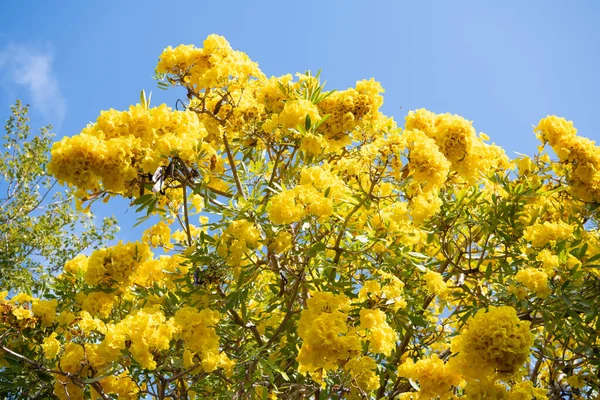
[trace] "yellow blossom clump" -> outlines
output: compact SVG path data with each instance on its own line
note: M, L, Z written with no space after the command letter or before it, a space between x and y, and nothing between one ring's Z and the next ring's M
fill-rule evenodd
M287 250L291 248L292 244L292 236L289 232L281 230L276 236L272 239L268 246L271 251L275 253L280 254Z
M62 372L66 372L76 376L84 374L88 369L85 362L85 352L83 346L77 343L70 342L66 344L63 352L59 359L58 365L59 365ZM63 375L55 374L54 394L61 400L83 399L83 389L81 386L74 383L68 378Z
M552 242L569 238L573 232L573 226L570 225L562 221L554 222L545 221L544 223L540 223L529 226L525 229L523 237L535 247L542 247L551 242Z
M391 354L397 339L397 335L387 322L385 313L378 309L374 310L370 309L360 309L360 325L362 329L366 329L368 333L367 337L370 342L370 347L373 352L380 353L387 355Z
M328 292L312 292L310 297L307 301L307 308L302 310L297 327L298 334L302 342L297 358L300 373L311 373L313 379L320 381L324 371L337 369L342 362L359 355L361 351L361 341L355 330L346 323L348 310L350 306L350 300L343 294L338 295Z
M452 340L451 349L453 353L458 353L456 360L460 366L461 371L468 376L485 378L495 372L505 375L512 375L518 372L528 359L534 338L530 331L530 322L519 320L515 309L509 306L498 307L492 306L487 310L479 310L475 316L469 319L466 326L457 337Z
M311 101L304 99L297 100L290 100L286 102L283 109L279 114L275 114L270 120L263 125L263 129L268 132L280 126L282 129L295 129L299 125L304 127L307 116L312 122L316 122L321 119L318 108Z
M148 109L141 105L131 106L129 110L122 112L111 110L102 112L95 123L87 126L79 135L64 138L52 147L52 159L47 168L61 183L67 183L80 189L84 198L86 192L95 193L104 190L128 196L139 193L133 189L140 186L140 176L154 173L159 166L166 166L165 157L176 156L189 163L198 158L200 149L198 144L207 134L196 114L190 111L175 111L163 104L159 107Z
M536 261L540 262L543 269L549 277L552 277L556 274L556 270L559 266L560 262L558 256L547 249L542 249L544 250L540 251L536 257Z
M171 340L176 331L174 324L170 320L167 321L163 312L156 308L149 307L130 314L115 325L107 326L107 333L103 344L102 345L106 352L114 352L126 348L125 341L129 341L130 344L128 348L134 360L143 368L154 370L157 364L154 355L155 352L169 349ZM108 358L111 354L105 354Z
M79 254L73 259L66 262L63 269L64 272L76 275L80 273L84 273L87 269L88 265L88 257L83 254Z
M418 382L420 390L417 393L419 399L430 399L439 397L443 399L449 398L452 394L451 387L460 385L462 381L461 375L457 373L435 354L429 357L421 359L415 363L410 358L401 364L398 369L398 375Z
M230 266L240 266L243 262L243 256L247 254L250 250L257 248L260 240L260 232L256 226L252 222L245 220L239 220L231 222L224 231L219 240L217 251L220 256L226 258Z
M56 309L59 301L55 299L51 300L32 299L32 311L34 315L40 319L43 327L47 327L51 325L54 321L56 316Z
M21 307L31 302L34 298L34 297L24 292L20 292L14 296L10 299L10 303L21 306Z
M63 372L68 372L74 374L78 374L83 370L84 360L84 350L83 346L77 343L70 342L66 344L63 353L60 358L60 366Z
M583 137L577 136L577 131L572 122L556 116L547 116L541 120L535 130L538 134L538 138L544 143L548 142L562 162L567 164L566 174L570 185L569 189L575 197L591 202L600 202L600 147L593 141Z
M379 379L376 373L377 367L375 360L367 356L361 356L349 360L343 368L348 371L358 387L367 392L377 389L379 386Z
M87 294L87 295L82 292L78 293L76 298L81 304L82 310L83 310L94 316L108 317L112 310L115 303L118 299L114 292L95 291Z
M30 309L22 308L18 307L20 308L14 308L12 309L12 313L16 318L18 320L24 320L31 319L33 318L33 314L31 310Z
M44 352L44 356L48 359L53 359L59 352L61 348L61 343L56 339L57 333L53 332L47 337L43 339L42 348Z
M214 328L220 319L219 313L208 309L199 310L191 307L184 307L176 312L174 318L174 322L177 328L177 337L182 339L185 344L187 361L188 367L192 365L194 356L198 356L204 371L211 372L220 366L230 370L233 366L227 356L219 351L219 338Z
M171 256L161 256L157 259L148 260L141 264L136 271L133 280L136 285L148 288L157 284L162 286L163 285L170 288L174 285L173 281L182 278L189 271L189 267L182 256L176 255Z
M489 399L506 400L508 397L508 393L506 387L497 381L492 379L483 379L479 380L469 380L464 389L465 393L464 398L470 400L485 400Z
M82 329L85 334L90 334L93 330L104 334L106 333L106 324L101 320L97 318L92 317L90 313L86 311L82 311L77 321L77 325Z
M482 134L478 136L471 122L457 115L447 114L435 114L424 109L411 111L406 118L405 126L406 130L418 129L422 131L429 137L433 139L439 148L439 150L452 165L452 170L457 172L464 179L470 183L477 181L482 174L487 174L496 169L508 166L508 158L500 147L483 143L488 139L487 135Z
M437 191L431 191L416 195L410 199L409 203L411 211L412 221L417 225L421 224L440 210L442 203Z
M284 190L271 198L269 202L267 210L269 218L274 224L287 224L298 221L305 216L305 208L303 204L296 202L296 190Z
M227 40L222 36L211 34L203 42L203 48L196 48L192 45L181 45L175 48L167 47L160 56L156 72L173 75L182 79L182 83L197 91L207 88L224 86L235 81L239 84L246 82L251 77L263 77L256 63L251 61L245 53L233 50Z
M308 168L302 170L299 184L291 189L283 191L272 197L268 205L267 210L269 218L274 224L287 224L300 221L304 216L313 215L321 219L331 216L333 214L335 205L345 199L348 194L342 181L331 170L329 166L316 166Z
M551 294L551 290L548 284L548 276L545 271L541 271L535 268L526 268L518 271L515 278L518 282L522 284L529 290L535 293L538 297L542 298L546 298Z
M133 275L141 263L152 258L152 253L148 245L139 242L133 243L120 243L110 248L101 249L94 251L88 260L88 267L85 273L84 278L88 284L94 286L102 284L111 285L114 281L115 283L128 285Z
M330 116L322 125L320 129L324 134L333 151L351 142L353 138L360 139L360 135L365 135L369 132L377 132L381 118L379 110L383 103L383 99L381 95L384 91L380 83L373 79L357 81L355 88L350 88L346 90L336 91L317 104L320 114ZM373 129L361 129L369 126Z
M427 192L432 190L441 188L447 180L451 165L451 163L439 149L435 141L419 130L405 130L402 135L407 144L409 161L407 165L409 174L413 179L422 184L422 191Z
M512 387L507 400L545 400L548 398L546 394L546 390L543 388L535 388L530 380L526 380L518 383Z
M434 294L443 300L447 297L449 289L441 274L435 271L427 270L422 277L425 282L425 286L428 292Z
M135 400L139 398L139 388L135 381L125 372L118 375L112 375L105 378L100 381L101 386L104 392L108 394L114 394L120 399L131 400Z
M142 242L150 246L155 248L160 247L168 251L171 247L171 231L169 225L163 221L158 222L160 223L155 224L145 231L142 236Z

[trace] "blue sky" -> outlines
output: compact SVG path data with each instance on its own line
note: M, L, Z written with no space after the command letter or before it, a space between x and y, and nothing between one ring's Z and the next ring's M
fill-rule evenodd
M597 141L600 135L596 122L599 108L600 78L597 70L600 63L600 4L596 1L371 1L211 1L33 1L7 2L2 6L3 23L0 27L0 109L8 116L9 105L17 98L32 104L33 126L52 123L58 136L76 134L104 108L124 109L138 101L140 89L153 90L153 104L164 102L172 106L183 93L176 90L160 91L151 77L160 52L168 45L193 44L200 46L208 34L215 33L225 36L234 48L246 52L268 76L322 69L329 89L345 89L361 79L376 78L386 89L384 111L401 123L408 110L424 107L436 112L452 112L473 120L476 130L486 133L512 157L517 152L532 154L538 144L531 127L549 113L572 119L581 134ZM132 216L131 210L121 224L125 229Z

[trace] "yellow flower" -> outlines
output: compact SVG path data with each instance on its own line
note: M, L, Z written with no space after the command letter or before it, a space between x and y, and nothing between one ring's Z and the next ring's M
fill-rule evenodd
M430 270L427 270L421 279L425 280L425 284L427 291L436 295L442 299L446 298L448 294L448 287L441 274Z
M375 371L377 370L377 364L371 357L365 356L350 359L343 368L349 372L351 376L359 387L363 390L368 392L379 388L379 379Z
M512 375L519 371L528 359L534 338L529 329L531 324L527 321L520 321L514 308L507 306L497 307L491 306L488 311L480 309L475 316L470 318L462 332L452 341L451 348L453 353L459 353L455 359L461 371L465 375L483 379L495 372L506 375Z
M431 356L420 360L415 363L410 359L401 364L398 370L398 375L407 378L418 381L420 389L418 393L419 399L431 399L439 396L442 398L449 398L451 387L460 385L463 378L436 355Z
M361 328L369 330L368 340L370 340L371 350L374 352L389 355L395 347L395 343L397 339L397 335L387 322L385 313L382 310L360 309L360 322Z
M12 313L17 319L18 320L29 319L33 318L33 314L31 310L22 308L18 307L20 308L14 308L12 309Z
M545 221L543 224L535 224L527 227L524 231L523 237L527 240L531 242L532 246L537 247L542 247L551 242L552 242L569 238L573 232L573 226L570 225L562 221L554 222Z
M56 309L59 301L55 299L51 300L44 300L34 299L32 302L32 311L35 316L41 318L42 326L45 327L50 326L54 321L56 314Z
M60 342L56 339L57 333L53 332L50 336L44 338L42 346L46 359L50 360L54 358L59 352L61 347Z
M297 357L300 373L312 373L312 378L320 382L322 371L337 369L341 361L349 359L360 354L361 348L361 341L354 329L347 325L347 315L345 311L349 310L350 300L343 294L338 295L328 292L311 292L312 297L307 300L307 308L301 312L298 324L298 334L303 343Z
M548 275L543 271L541 271L535 268L528 268L519 270L515 276L515 279L522 284L528 289L536 294L539 298L546 298L551 294L551 290L548 284Z

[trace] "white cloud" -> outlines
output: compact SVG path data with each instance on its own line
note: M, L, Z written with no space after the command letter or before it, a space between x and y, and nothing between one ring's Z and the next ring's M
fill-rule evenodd
M52 50L46 49L40 49L22 45L10 45L3 50L0 50L0 77L2 81L2 86L9 85L17 85L25 87L29 91L30 99L23 98L23 102L30 102L35 110L40 111L48 122L59 128L67 112L67 103L60 91L59 85L52 68L54 58Z

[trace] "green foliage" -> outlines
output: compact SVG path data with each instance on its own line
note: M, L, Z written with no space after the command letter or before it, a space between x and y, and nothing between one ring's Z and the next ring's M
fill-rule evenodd
M116 230L116 219L107 217L100 225L95 227L93 215L76 210L74 206L74 197L70 190L62 191L54 178L47 174L45 168L49 160L49 151L53 136L50 126L42 127L37 134L30 131L28 112L28 106L18 101L11 107L11 113L5 125L5 134L2 139L2 149L0 171L0 290L39 290L44 286L47 276L61 269L66 262L82 251L91 247L95 248L114 238Z

